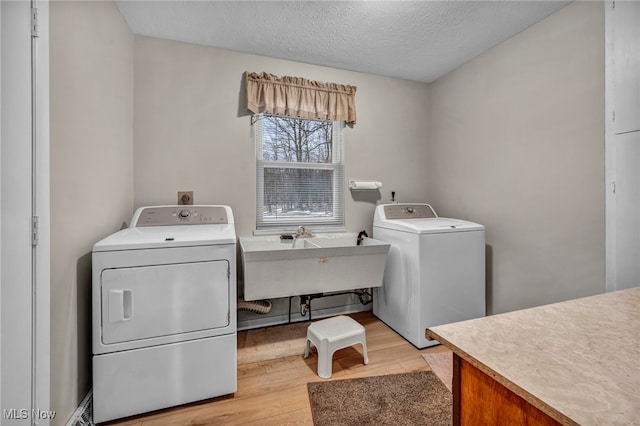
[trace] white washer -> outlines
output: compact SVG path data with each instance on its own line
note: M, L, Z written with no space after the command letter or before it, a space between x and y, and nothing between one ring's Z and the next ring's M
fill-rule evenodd
M425 331L428 327L485 316L485 228L479 224L455 219L438 217L429 204L416 203L378 205L375 211L373 227L373 238L392 244L387 259L382 288L374 288L373 311L375 315L419 349L439 343L425 339Z
M228 206L155 206L139 208L135 213L129 228L117 232L95 244L92 252L93 364L93 416L96 423L231 393L237 391L236 316L236 236L232 211Z

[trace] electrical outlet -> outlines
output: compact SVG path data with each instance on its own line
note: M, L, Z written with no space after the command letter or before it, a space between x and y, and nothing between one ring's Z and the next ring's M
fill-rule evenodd
M193 191L178 191L178 205L193 205Z

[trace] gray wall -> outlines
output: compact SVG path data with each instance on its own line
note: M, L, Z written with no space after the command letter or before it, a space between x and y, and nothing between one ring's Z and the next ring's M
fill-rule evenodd
M133 38L113 2L50 2L50 127L51 258L51 409L57 412L53 425L65 424L91 386L90 366L91 362L91 265L90 252L95 242L120 228L122 222L130 218L133 200Z
M278 75L294 75L316 80L350 84L358 87L356 97L358 123L352 128L345 128L345 179L375 179L383 182L382 192L362 201L357 194L346 193L346 226L350 231L371 230L374 207L378 197L387 202L392 188L402 200L421 200L427 197L425 182L427 174L423 160L427 151L427 84L345 71L147 37L135 36L135 154L134 158L135 206L176 203L178 190L193 190L196 204L218 203L231 205L236 219L236 228L238 236L250 236L255 226L255 143L242 89L243 71L269 72Z
M441 214L481 222L487 229L489 313L498 313L603 292L605 288L604 267L604 10L601 2L576 2L483 54L431 84L429 88L429 144L426 166L429 199Z

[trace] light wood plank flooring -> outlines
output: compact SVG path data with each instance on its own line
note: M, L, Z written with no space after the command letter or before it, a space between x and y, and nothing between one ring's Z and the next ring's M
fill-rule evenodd
M307 390L307 382L322 381L316 374L317 354L313 351L308 360L298 355L238 365L238 389L235 394L207 400L108 423L111 426L156 425L161 426L194 425L313 425ZM431 369L421 354L448 352L446 348L439 346L418 350L379 320L370 311L350 315L365 327L368 348L369 364L364 366L360 345L337 351L333 358L333 372L331 380L390 374ZM239 332L238 341L243 342L243 332Z

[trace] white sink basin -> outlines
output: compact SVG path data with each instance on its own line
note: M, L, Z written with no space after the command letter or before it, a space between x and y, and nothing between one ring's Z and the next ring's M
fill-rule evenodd
M240 242L244 282L244 297L247 301L341 291L381 286L390 244L369 238L364 238L361 245L357 246L357 233L340 233L338 234L319 234L313 237L288 240L282 240L277 236L239 237Z

